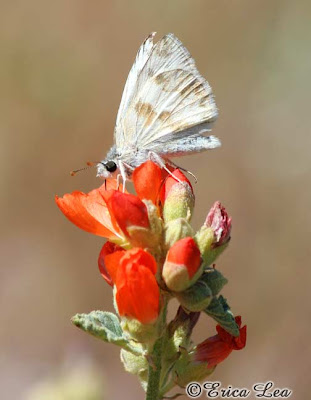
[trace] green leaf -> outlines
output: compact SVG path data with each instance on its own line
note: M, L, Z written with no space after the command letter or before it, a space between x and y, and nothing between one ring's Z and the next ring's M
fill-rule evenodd
M212 292L208 285L200 278L191 287L181 292L176 292L175 295L179 301L182 306L188 310L194 312L199 312L203 310L208 306L212 299Z
M239 328L236 322L228 304L226 300L222 295L218 297L214 297L207 308L203 311L208 315L212 317L216 321L217 321L220 326L233 336L238 337L239 335Z
M221 290L228 281L219 271L213 268L206 268L200 278L203 281L208 285L212 292L213 297L214 296L218 295Z
M113 343L122 347L127 347L129 341L123 336L123 332L118 318L115 314L109 312L99 311L93 311L88 314L76 314L72 319L73 324L88 333L98 338L107 342Z

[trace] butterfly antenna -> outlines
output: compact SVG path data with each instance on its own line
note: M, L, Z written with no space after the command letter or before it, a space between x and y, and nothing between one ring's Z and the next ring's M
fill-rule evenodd
M78 172L86 170L97 165L100 162L92 162L88 161L86 164L88 165L86 167L71 171L70 174L71 176L75 176Z

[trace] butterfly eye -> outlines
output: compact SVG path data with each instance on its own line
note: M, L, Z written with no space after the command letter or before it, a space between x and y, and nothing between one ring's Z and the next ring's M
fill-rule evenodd
M108 172L112 172L116 171L117 167L116 163L112 161L108 161L108 162L104 164L106 169L107 169Z

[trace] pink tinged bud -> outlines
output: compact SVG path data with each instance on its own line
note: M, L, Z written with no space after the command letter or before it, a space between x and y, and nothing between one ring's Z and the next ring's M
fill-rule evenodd
M163 267L162 276L168 288L173 291L183 291L192 285L198 278L202 272L200 267L201 263L201 257L200 252L194 240L190 237L187 237L176 242L169 250Z
M216 201L211 209L208 214L205 223L206 226L212 228L214 235L214 240L213 247L217 247L222 245L226 243L230 239L231 223L231 217L229 217L225 209L218 200Z

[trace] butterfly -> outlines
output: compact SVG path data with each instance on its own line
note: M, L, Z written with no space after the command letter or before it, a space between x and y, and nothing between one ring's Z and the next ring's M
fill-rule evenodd
M123 184L131 178L132 172L138 166L148 160L152 160L162 168L167 169L166 164L173 164L170 157L181 156L219 147L221 144L219 138L204 134L210 132L212 123L216 120L218 113L211 87L198 71L191 55L176 36L170 33L154 44L153 39L156 33L151 33L145 40L139 49L134 63L127 78L116 120L114 135L114 144L108 152L105 159L97 164L97 176L105 179L117 176L118 182L122 176Z

